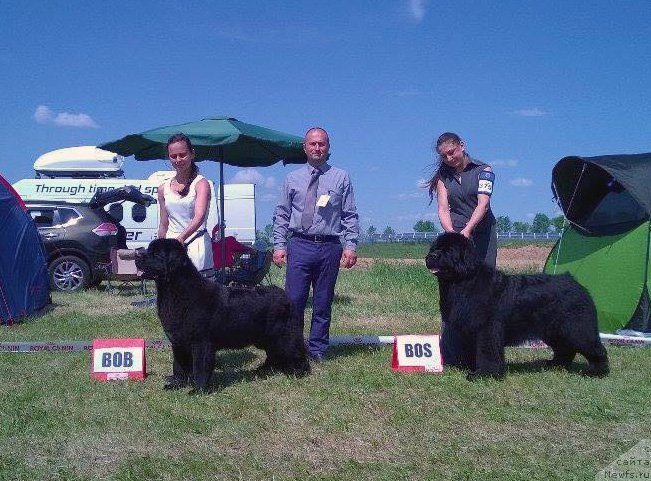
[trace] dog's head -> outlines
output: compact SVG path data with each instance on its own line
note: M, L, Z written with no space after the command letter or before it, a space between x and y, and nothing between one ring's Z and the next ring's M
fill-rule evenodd
M458 233L445 233L438 236L436 240L433 242L425 259L426 267L436 276L443 279L457 280L469 277L475 274L481 263L473 245L471 240Z
M137 267L144 273L144 277L150 279L158 279L166 281L178 277L186 275L196 269L187 254L186 249L180 242L174 239L156 239L150 243L147 249L137 250L135 262Z

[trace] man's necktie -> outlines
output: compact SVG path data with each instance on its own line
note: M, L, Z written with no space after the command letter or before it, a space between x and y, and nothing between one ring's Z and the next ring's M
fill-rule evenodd
M312 225L315 209L317 195L318 181L320 173L321 173L319 169L314 169L306 194L304 208L301 219L301 225L304 232L308 230Z

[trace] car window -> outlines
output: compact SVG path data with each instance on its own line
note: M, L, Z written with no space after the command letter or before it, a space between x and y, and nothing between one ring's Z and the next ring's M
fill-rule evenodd
M138 204L134 204L132 208L132 219L136 222L140 223L144 221L146 217L146 207L142 205Z
M29 213L32 218L38 227L52 227L54 223L54 209L39 209L29 209Z
M59 220L60 224L66 224L75 219L81 217L74 209L68 208L64 208L60 207L58 208Z

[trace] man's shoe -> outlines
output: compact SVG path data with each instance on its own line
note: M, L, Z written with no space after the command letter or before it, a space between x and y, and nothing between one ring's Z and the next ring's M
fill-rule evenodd
M323 354L317 353L310 353L309 355L311 362L316 363L321 363L325 360L325 356Z

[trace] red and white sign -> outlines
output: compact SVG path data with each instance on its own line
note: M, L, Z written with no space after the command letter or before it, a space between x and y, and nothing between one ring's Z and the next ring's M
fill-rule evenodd
M401 335L394 338L393 350L392 369L396 371L419 372L439 373L443 371L443 367L439 344L439 335Z
M146 373L145 344L145 339L93 339L92 364L91 377L99 381L120 380L144 380Z

